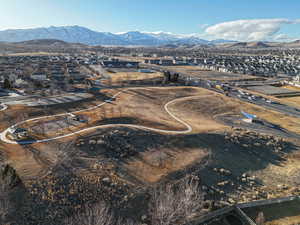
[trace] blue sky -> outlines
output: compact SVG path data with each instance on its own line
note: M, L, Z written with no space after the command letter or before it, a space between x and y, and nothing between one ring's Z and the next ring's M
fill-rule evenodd
M180 34L185 34L196 33L209 39L218 38L233 38L247 39L246 28L247 22L250 22L250 30L255 33L256 26L260 26L260 29L270 29L266 36L262 33L249 35L254 38L274 39L276 35L282 38L300 38L300 0L294 0L189 0L76 0L1 0L0 26L0 30L11 28L27 28L47 26L78 25L87 27L97 31L120 32L136 30L153 32L156 31L162 31ZM222 24L223 22L243 20L237 24ZM229 33L220 33L228 29L236 29ZM207 32L207 28L218 25L209 31L211 32ZM273 21L264 19L282 19ZM240 36L237 32L245 32Z

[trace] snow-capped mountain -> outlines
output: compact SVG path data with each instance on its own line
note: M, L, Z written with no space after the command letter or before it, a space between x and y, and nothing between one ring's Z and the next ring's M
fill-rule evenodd
M195 35L177 35L169 33L159 32L150 33L148 32L131 31L131 32L115 34L107 32L100 32L94 31L84 27L76 26L68 26L56 27L52 26L48 28L22 29L13 29L8 30L0 31L0 42L19 42L38 39L55 39L73 43L80 43L90 45L124 45L122 46L130 45L153 46L165 45L170 44L211 44L214 42L207 41L200 38Z

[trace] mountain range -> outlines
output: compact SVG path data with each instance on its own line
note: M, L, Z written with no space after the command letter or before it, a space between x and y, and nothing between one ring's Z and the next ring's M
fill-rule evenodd
M203 45L211 45L223 43L229 43L233 41L219 40L210 41L199 38L197 35L177 35L169 33L159 32L152 33L148 32L130 31L132 32L120 33L116 34L108 32L97 32L81 26L64 26L58 27L52 26L47 28L21 29L12 29L0 31L0 42L19 42L42 39L54 39L72 43L79 43L89 45L103 45L132 46L157 46L173 44Z

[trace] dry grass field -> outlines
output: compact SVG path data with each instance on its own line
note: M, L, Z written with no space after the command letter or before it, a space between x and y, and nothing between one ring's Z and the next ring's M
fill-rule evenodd
M199 78L212 80L219 81L241 80L250 79L256 79L258 78L250 75L241 74L227 73L220 72L204 70L197 66L170 66L166 68L172 71L176 71L185 73L189 74L194 77L198 77Z
M107 73L107 75L111 77L111 83L114 85L121 85L127 83L125 84L132 82L137 82L146 80L150 80L154 79L161 78L163 77L162 73L158 72L151 73L133 72L118 72L114 73Z
M300 91L300 87L291 86L289 85L285 85L287 86L282 86L282 88L284 88L295 91Z
M281 101L286 103L290 105L293 105L294 107L298 107L299 109L300 105L300 96L298 97L293 97L285 98L281 99Z

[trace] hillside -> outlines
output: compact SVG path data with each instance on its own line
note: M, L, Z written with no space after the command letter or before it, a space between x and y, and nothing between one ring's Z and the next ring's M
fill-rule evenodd
M33 52L39 52L43 51L48 52L61 52L66 50L71 51L80 51L91 47L88 46L83 44L77 43L68 43L60 40L52 39L39 39L37 40L32 40L20 42L11 43L5 42L0 42L0 53L12 53Z
M238 42L234 43L227 43L219 45L218 45L219 47L230 48L266 48L271 47L271 46L264 42Z

